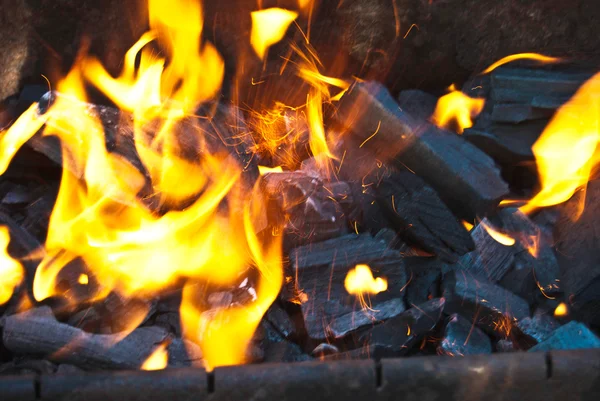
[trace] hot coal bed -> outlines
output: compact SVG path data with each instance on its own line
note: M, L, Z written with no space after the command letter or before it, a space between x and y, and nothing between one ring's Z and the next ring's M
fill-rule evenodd
M247 2L225 1L223 5L176 0L169 10L152 8L163 1L148 1L151 35L143 36L147 22L135 25L129 5L60 4L57 9L44 2L1 2L0 76L0 255L0 400L189 400L420 399L429 400L596 399L600 394L600 240L595 229L600 220L596 146L600 139L600 52L590 15L600 14L600 6L586 0L567 13L559 0L539 5L500 2L341 1L335 5L317 1ZM214 81L178 76L196 61L220 79L213 91L190 90L185 81L207 89ZM135 90L152 81L150 63L166 58L159 92ZM176 45L202 49L199 59L177 58ZM172 24L186 16L203 16L206 25ZM207 36L206 42L179 43L182 34ZM260 25L282 25L281 37L270 31L258 33ZM142 43L132 59L123 55L140 36ZM110 73L93 75L96 56ZM117 83L131 90L121 97L113 91ZM62 30L53 26L61 16L68 22ZM498 26L494 16L511 18ZM507 36L501 47L495 34ZM563 13L568 22L554 23ZM158 41L148 54L141 50Z

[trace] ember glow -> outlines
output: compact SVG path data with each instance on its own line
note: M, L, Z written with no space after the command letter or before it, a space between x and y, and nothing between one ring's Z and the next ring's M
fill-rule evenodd
M450 87L451 92L443 96L439 99L432 117L432 121L438 126L449 129L454 129L457 133L462 134L464 129L472 127L473 123L472 119L480 114L485 104L485 99L472 98L460 91L455 89L454 85Z
M551 63L555 63L561 61L561 59L556 57L546 56L541 54L535 53L521 53L507 56L494 63L481 73L483 74L487 74L491 72L501 66L517 60L531 60L539 62L543 64Z
M533 146L532 150L535 156L542 190L526 204L520 208L525 213L530 213L539 208L559 204L568 200L574 193L588 182L593 169L598 163L597 145L600 140L600 74L597 74L584 84L567 103L561 106L540 137Z
M22 265L11 257L8 253L7 249L10 239L8 228L5 226L0 226L0 296L0 306L9 301L12 296L15 289L22 282L24 275L24 271Z

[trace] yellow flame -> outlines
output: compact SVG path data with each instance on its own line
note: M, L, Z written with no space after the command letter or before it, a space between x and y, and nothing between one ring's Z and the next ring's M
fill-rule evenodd
M567 305L563 302L561 302L556 308L554 312L554 316L557 317L562 317L568 315L568 309Z
M24 270L21 264L12 258L8 253L7 248L10 241L10 237L8 229L6 226L0 226L0 305L2 305L10 300L16 287L23 281L24 275Z
M576 191L587 183L593 168L598 162L597 144L600 139L600 74L596 74L581 87L570 100L559 109L532 148L536 161L540 178L541 190L525 205L519 209L525 213L530 213L541 207L545 207L559 204L569 199Z
M86 274L81 274L78 278L78 283L82 285L85 285L89 284L89 276Z
M489 235L496 241L503 245L508 246L512 246L515 244L516 240L506 234L500 232L496 230L492 227L483 221L479 222Z
M259 165L258 167L260 176L261 175L264 175L270 173L279 173L283 172L283 170L281 166L271 167L263 166Z
M387 280L380 277L374 278L369 266L364 264L357 264L354 269L349 271L345 279L345 287L348 293L353 295L364 294L376 294L387 290Z
M251 12L252 25L251 34L251 44L259 57L264 60L268 48L274 44L282 40L290 24L298 17L298 13L293 11L277 8L271 8L262 10Z
M521 53L519 54L509 55L494 63L481 73L483 74L487 74L491 72L497 68L513 61L525 59L530 60L537 61L543 64L551 63L555 63L560 61L563 59L556 57L546 56L541 54L535 53Z
M168 357L167 344L163 343L158 346L152 353L143 363L140 368L142 370L152 371L155 370L161 370L166 368L168 364Z
M437 103L436 108L432 117L432 121L438 126L449 129L455 128L458 133L462 134L466 128L472 127L473 123L472 119L480 114L485 104L485 99L472 98L468 96L460 91L456 90L451 87L452 92L445 95L440 98Z
M466 231L471 231L473 229L474 225L468 222L463 220L462 222L463 226L468 230Z

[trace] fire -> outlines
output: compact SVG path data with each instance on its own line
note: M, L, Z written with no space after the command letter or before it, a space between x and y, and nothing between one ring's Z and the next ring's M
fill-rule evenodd
M496 241L501 244L507 246L512 246L515 244L516 240L506 234L500 232L495 229L488 224L483 221L479 222L489 235Z
M561 302L556 308L554 312L554 316L557 317L562 317L568 315L568 309L567 305L563 302Z
M268 48L274 44L282 40L290 24L298 17L298 13L293 11L277 8L270 8L263 10L255 11L251 13L252 24L251 37L251 44L257 54L261 59L265 58Z
M16 287L21 283L24 277L24 270L21 264L9 255L7 249L10 239L8 228L5 226L0 226L0 276L2 279L0 282L0 306L4 304L10 300Z
M587 183L594 167L598 161L597 145L600 139L600 74L596 74L583 85L579 89L572 98L559 109L532 148L536 161L540 178L541 190L525 205L519 209L525 213L530 213L541 207L546 207L562 203L569 199L576 191Z
M431 120L437 125L444 128L450 129L454 128L459 134L463 133L464 129L472 127L473 123L472 119L480 114L485 104L485 99L480 99L472 98L458 90L457 91L453 84L450 88L451 92L441 97L438 101L434 113Z
M116 78L109 75L97 59L82 54L69 74L56 86L61 95L54 96L47 111L41 113L36 103L0 137L2 173L18 149L44 125L43 136L56 136L60 141L65 166L57 199L50 220L44 256L34 276L33 295L38 302L52 296L61 296L72 304L102 299L112 292L131 298L149 299L186 282L181 309L182 326L188 339L198 343L203 350L207 368L245 362L245 349L262 317L277 295L282 284L281 239L270 232L259 237L255 225L264 211L258 191L248 191L240 180L243 166L226 152L209 151L202 129L190 123L182 132L182 124L193 122L199 106L215 98L220 90L225 64L213 45L200 42L203 28L201 3L189 0L149 0L150 30L126 54L121 74ZM122 110L119 129L131 132L141 167L125 157L107 150L104 128L99 112L87 103L86 84L93 84ZM231 288L253 272L258 272L254 285L256 296L252 301L217 310L204 310L206 289ZM72 292L59 290L58 281L63 268L75 261L82 261L84 270L77 279L79 284L97 283L84 300L71 298ZM191 135L198 147L198 157L186 157L178 139L182 133ZM2 295L9 298L22 276L15 274L15 280L3 282ZM123 336L143 322L145 311L132 317ZM148 45L155 40L165 52L166 58L159 57ZM204 291L190 294L200 284ZM148 198L157 199L157 203L148 202Z
M560 62L563 59L556 57L546 56L541 54L535 53L521 53L507 56L494 63L480 74L487 74L491 72L497 68L513 61L525 59L530 60L537 61L544 64Z
M465 227L467 231L471 231L474 227L475 226L471 223L467 221L463 220L462 223L464 227Z
M149 370L147 371L156 370L161 370L166 368L168 364L168 358L167 343L163 343L165 344L160 344L144 362L140 368L142 370Z
M258 167L260 175L263 175L271 173L279 173L283 172L283 170L281 166L272 167L261 166L259 165Z
M345 287L348 293L353 295L366 294L376 294L387 290L387 280L380 277L374 278L369 266L364 264L358 264L354 270L350 270L347 275L345 281Z

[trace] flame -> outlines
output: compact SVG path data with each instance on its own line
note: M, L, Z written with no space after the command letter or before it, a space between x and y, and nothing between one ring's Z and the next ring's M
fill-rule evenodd
M561 302L556 308L554 312L554 316L557 317L562 317L568 315L568 309L567 305L563 302Z
M525 213L530 213L541 207L546 207L562 203L569 199L576 191L587 183L593 168L598 161L597 145L600 139L600 74L597 74L580 87L571 99L559 109L532 148L536 160L542 190L537 194L526 204L519 209Z
M0 284L0 305L4 304L10 300L16 287L21 283L24 277L24 270L21 264L12 258L8 253L7 248L10 241L10 237L8 229L6 226L0 226L0 277L2 277Z
M281 166L272 167L262 166L259 165L258 167L260 175L263 175L271 173L279 173L283 172L283 170Z
M362 294L376 294L387 290L387 281L383 278L379 277L375 279L369 266L364 264L357 264L354 270L350 270L347 275L344 283L346 289L349 294L357 295Z
M89 283L89 276L86 274L80 274L80 276L78 278L78 283L82 285L88 285Z
M507 235L496 230L492 227L483 221L479 222L489 235L496 241L501 244L507 246L512 246L516 243L515 239Z
M463 226L468 230L466 231L471 231L474 227L474 225L464 220L462 222Z
M560 62L563 59L556 57L546 56L541 54L535 53L521 53L507 56L498 61L494 63L480 74L487 74L491 72L497 68L501 66L516 60L520 60L524 59L537 61L543 64Z
M261 59L265 58L268 48L274 44L282 40L289 26L298 16L297 12L274 7L267 9L251 12L252 23L251 36L251 44L257 54Z
M480 99L472 98L461 92L455 89L454 84L450 88L451 92L441 97L438 101L433 115L431 120L437 125L444 128L451 129L454 127L459 134L463 133L464 129L472 127L473 123L472 119L480 114L485 104L485 99Z
M167 343L163 343L158 346L152 353L143 363L140 368L142 370L152 371L153 370L161 370L166 368L168 364L168 358Z

